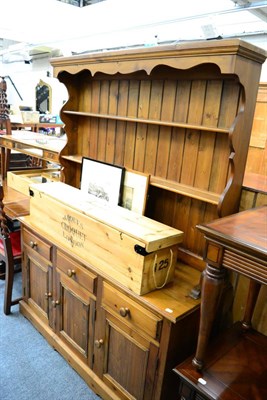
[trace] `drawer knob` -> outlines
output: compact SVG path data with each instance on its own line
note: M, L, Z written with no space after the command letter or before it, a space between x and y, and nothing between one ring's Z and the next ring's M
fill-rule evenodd
M52 293L50 292L46 292L45 295L46 300L47 299L51 297L52 297Z
M35 248L37 248L37 242L31 241L30 242L30 247L34 249Z
M104 342L103 339L98 339L100 340L95 340L95 345L97 348L101 348L101 346L102 346Z
M52 303L53 307L56 308L56 306L60 304L60 301L58 300L53 300Z
M121 307L119 311L120 315L123 317L125 317L130 314L130 310L127 308Z
M68 269L67 271L67 275L70 277L74 276L76 273L76 271L74 270Z

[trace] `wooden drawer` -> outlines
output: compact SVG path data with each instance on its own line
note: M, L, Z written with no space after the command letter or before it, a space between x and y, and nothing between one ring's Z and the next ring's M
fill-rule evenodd
M76 262L65 254L59 250L57 250L57 268L67 275L76 282L87 290L94 294L96 293L96 289L97 277L96 275L89 271L84 267Z
M23 244L29 247L34 251L49 261L53 260L52 259L52 245L25 229L22 231L23 237Z
M14 144L9 141L11 140L2 139L1 144L3 147L11 149L15 146L12 145Z
M46 150L43 150L43 157L41 158L46 159L50 161L59 162L59 157L57 153Z
M154 339L159 341L160 337L162 322L162 318L154 314L118 290L106 282L103 283L102 305L105 309L114 315L118 316L124 322L133 327L144 332Z

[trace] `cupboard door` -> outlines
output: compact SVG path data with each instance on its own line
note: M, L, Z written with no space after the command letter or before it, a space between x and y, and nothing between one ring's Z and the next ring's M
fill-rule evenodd
M33 308L35 313L43 321L52 326L52 320L51 305L50 300L53 294L52 291L52 277L53 273L52 269L52 265L44 259L32 251L24 250L24 267L23 265L24 274L23 275L25 299L29 306Z
M95 300L90 292L85 289L59 270L58 268L56 271L56 295L52 302L53 306L56 310L56 331L59 336L78 357L92 368L93 346L94 317L95 315Z
M102 359L103 361L101 379L122 399L126 399L147 400L152 398L153 387L157 365L158 351L158 346L152 341L142 336L138 333L107 312L105 312L105 328L103 337L95 337L95 361ZM102 356L96 353L103 352Z

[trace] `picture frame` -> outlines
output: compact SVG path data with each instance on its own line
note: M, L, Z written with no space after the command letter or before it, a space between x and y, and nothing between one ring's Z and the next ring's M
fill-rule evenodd
M148 174L137 172L133 170L126 169L125 171L123 187L122 202L122 207L123 207L139 214L144 215L146 207L148 192L149 183L150 175Z
M98 200L104 203L112 206L116 206L121 204L122 187L124 178L124 167L122 167L104 162L85 157L83 157L82 162L81 179L80 190L85 193L94 200Z

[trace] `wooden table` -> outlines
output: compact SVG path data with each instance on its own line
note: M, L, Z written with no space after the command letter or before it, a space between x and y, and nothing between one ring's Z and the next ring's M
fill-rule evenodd
M204 400L216 399L225 400L267 400L267 337L251 328L251 319L261 285L267 283L267 205L219 219L207 224L199 225L198 229L205 234L206 244L204 257L207 264L203 279L202 292L200 324L196 354L190 357L174 369L180 380L180 387L176 397L185 400L197 399ZM237 322L230 328L209 342L210 333L217 311L227 269L231 270L250 278L250 287L243 322Z
M42 134L39 134L35 132L24 131L20 130L21 131L12 131L12 135L0 135L1 159L1 169L2 179L6 178L6 174L8 169L8 152L14 150L37 158L55 163L59 163L59 154L62 149L66 143L66 138L59 138Z
M207 263L202 287L201 315L197 350L193 363L197 369L201 369L204 364L205 355L208 344L211 329L215 318L220 297L223 287L226 269L229 269L250 278L250 287L243 322L243 328L247 329L251 327L251 320L261 284L267 285L267 206L252 209L223 218L219 219L207 224L199 225L198 229L205 234L206 244L204 258Z

